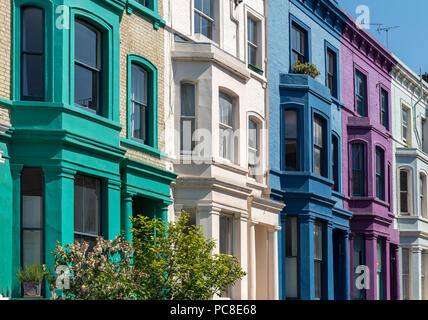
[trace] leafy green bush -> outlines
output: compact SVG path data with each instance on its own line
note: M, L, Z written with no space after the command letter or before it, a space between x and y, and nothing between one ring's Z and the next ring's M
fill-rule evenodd
M44 277L44 273L43 266L39 264L34 264L32 265L25 265L24 268L25 269L19 268L16 274L18 280L23 283L28 282L38 282L38 283L42 282L42 281Z
M296 74L305 74L310 76L315 79L320 75L320 72L319 72L314 64L308 62L304 63L302 63L299 61L297 61L292 67L292 72Z
M241 268L236 257L222 254L213 254L212 252L216 245L214 241L205 237L201 227L189 226L188 222L189 214L183 213L175 223L168 223L168 230L161 219L153 220L143 216L138 216L132 219L133 223L133 243L135 250L134 260L136 268L141 271L138 283L140 284L139 299L173 300L203 300L210 299L215 295L225 291L238 280L245 276L245 272Z

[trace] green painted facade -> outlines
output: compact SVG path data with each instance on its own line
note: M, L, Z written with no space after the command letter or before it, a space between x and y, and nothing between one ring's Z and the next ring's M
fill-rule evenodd
M21 265L20 225L21 215L21 172L24 167L42 168L44 176L44 247L45 262L51 269L53 262L50 254L58 241L63 245L74 242L74 180L76 173L99 178L102 183L102 234L107 238L112 239L124 230L129 240L129 218L135 212L155 217L167 218L167 209L170 201L170 184L177 178L175 174L160 168L125 157L126 150L122 146L139 147L140 151L160 157L164 154L157 147L157 114L152 117L154 134L151 146L140 146L130 139L120 139L122 127L119 118L120 41L119 30L122 15L137 10L144 11L144 18L152 20L155 30L164 24L157 11L157 4L152 9L145 8L131 0L13 0L12 7L13 50L12 55L12 100L0 100L0 106L10 109L12 126L5 135L0 135L0 149L6 162L0 166L0 242L1 247L0 264L0 294L17 298L21 296L21 286L14 274ZM76 17L90 22L102 31L103 69L101 90L103 110L101 115L95 114L74 105L74 31L73 22ZM28 4L45 8L45 102L20 101L20 8ZM69 8L70 23L59 27L63 5ZM153 80L153 102L157 101L157 75ZM151 63L141 57L129 57L147 66ZM67 23L67 11L64 16Z

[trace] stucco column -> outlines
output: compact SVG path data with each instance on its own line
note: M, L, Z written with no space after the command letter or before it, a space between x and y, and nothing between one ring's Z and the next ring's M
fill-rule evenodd
M54 259L50 252L54 251L58 240L61 245L72 244L74 241L74 182L76 171L66 168L54 166L43 166L45 185L45 261L48 269L53 270L54 266ZM50 295L47 289L47 296L49 299Z
M132 242L132 232L131 234L132 223L130 219L133 215L132 211L133 199L134 194L130 192L123 192L122 195L122 199L121 220L121 228L125 233L125 237L127 241Z
M400 300L400 293L401 291L400 286L401 288L400 279L400 266L399 251L399 247L398 245L394 245L394 259L395 268L393 277L395 278L395 287L396 285L395 291L395 295L393 298L393 299L398 300Z
M386 300L390 300L391 298L391 269L390 248L390 241L386 239L385 244L385 253L384 258L385 256L384 265L384 269L385 271L383 279L384 287L385 291L383 295L383 299Z
M422 248L418 247L414 247L413 249L412 247L412 275L411 277L413 294L412 300L421 300L422 296L421 284L422 262Z
M351 263L350 254L350 242L351 244L350 236L349 232L345 232L343 238L342 237L344 252L343 266L344 270L344 284L343 282L345 297L344 295L344 299L349 300L350 300L351 282L351 277L350 272L351 268L350 261Z
M21 210L21 176L23 165L19 164L11 164L11 174L13 182L13 195L12 230L12 239L11 243L12 247L12 267L11 271L12 275L11 282L12 290L11 295L14 297L20 297L21 284L18 280L15 275L17 270L20 266L20 259L21 253L20 242Z
M286 273L285 266L285 234L286 226L285 221L285 217L286 216L281 213L279 216L279 221L281 230L279 231L278 238L278 256L279 278L279 299L284 300L286 299L286 276L285 271Z
M365 248L366 264L369 269L370 274L369 275L369 285L366 289L366 300L377 300L377 237L372 234L365 234Z
M105 237L112 240L121 233L121 181L119 180L108 179L107 182L107 223L104 227Z
M171 203L169 202L164 201L159 204L157 209L158 211L158 218L162 219L162 220L164 223L166 230L168 229L168 209Z
M278 232L279 228L275 228L273 229L269 229L268 233L269 239L269 264L270 272L271 276L269 280L270 282L269 288L270 300L278 300L279 295L278 264Z
M325 252L324 257L325 261L322 272L323 284L323 297L328 300L334 300L334 278L333 255L333 225L330 223L325 223L324 228L323 251Z
M212 239L216 242L216 246L213 250L214 255L219 253L219 239L220 233L219 235L220 227L220 209L216 207L207 205L209 206L198 206L198 210L200 215L200 225L206 237Z
M304 215L299 215L299 271L300 279L299 283L300 291L300 298L303 300L313 300L315 297L314 265L314 218L310 216Z
M234 294L233 298L241 300L248 300L248 285L249 287L248 266L248 229L247 227L248 223L247 217L240 214L235 214L234 219L234 246L237 250L233 253L238 257L241 268L248 274L237 282L234 289Z
M250 277L249 286L250 287L249 294L249 299L252 300L256 300L256 282L257 277L256 270L256 254L255 233L255 227L256 223L250 222L248 227L249 231L249 273Z

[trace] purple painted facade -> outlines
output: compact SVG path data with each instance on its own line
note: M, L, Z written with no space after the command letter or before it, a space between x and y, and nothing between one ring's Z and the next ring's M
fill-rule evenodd
M342 112L343 128L342 144L343 148L343 192L345 196L344 209L354 212L351 221L350 249L351 299L399 299L399 275L398 252L399 241L398 232L394 227L392 170L393 166L391 122L391 78L390 73L396 62L388 50L386 49L364 30L358 29L351 16L347 25L342 29L341 65L342 101L344 105ZM366 265L369 269L370 288L359 290L355 287L361 273L356 270L358 265ZM352 150L360 148L353 144L360 144L363 151L361 158L356 156L359 152ZM381 91L388 96L387 102L382 104ZM382 123L382 105L387 107ZM376 158L381 160L376 164ZM362 80L357 82L359 76Z

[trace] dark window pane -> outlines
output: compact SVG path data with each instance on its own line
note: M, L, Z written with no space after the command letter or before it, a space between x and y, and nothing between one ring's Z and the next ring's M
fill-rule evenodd
M84 181L82 176L76 176L75 178L74 189L74 231L77 232L83 232L83 225L84 203Z
M145 141L147 138L147 108L142 105L136 104L138 103L133 103L132 107L131 120L131 126L132 124L131 131L132 137Z
M97 111L98 109L98 100L99 76L98 72L88 69L77 64L75 64L75 102L80 105L87 108Z
M298 164L298 160L297 156L298 150L298 145L296 140L292 141L293 140L287 141L286 139L285 146L285 151L286 170L290 170L294 171L299 169Z
M88 234L99 235L99 229L100 223L99 219L100 211L100 181L92 178L85 178L85 213L84 233Z
M190 83L182 83L181 86L181 115L184 116L195 116L195 85Z
M28 265L34 264L38 264L42 263L42 231L38 230L23 230L22 237L22 244L23 246L22 251L22 255L23 259L22 264L23 266Z
M80 22L76 21L75 26L75 59L82 63L83 63L94 68L99 68L98 61L98 32L92 28Z
M75 193L74 198L74 224L75 240L85 240L88 242L86 238L91 238L95 239L100 233L101 205L101 182L94 178L78 175L76 175L75 180L74 189Z
M42 99L44 96L44 55L39 55L23 54L22 59L22 93L21 93L23 97L30 97Z
M132 98L131 96L132 101L134 101L144 105L147 105L147 83L148 77L147 72L140 67L136 65L133 64L131 73L132 75L132 88L131 92Z
M22 38L22 51L36 53L36 52L41 53L44 51L44 31L43 10L39 8L33 7L27 7L22 9L22 28L21 32Z
M408 184L407 171L400 171L400 190L403 191L408 191Z

